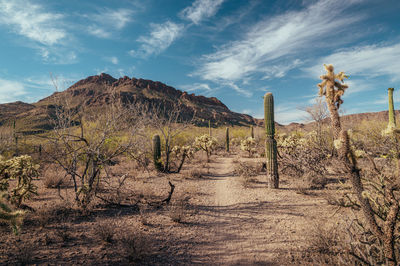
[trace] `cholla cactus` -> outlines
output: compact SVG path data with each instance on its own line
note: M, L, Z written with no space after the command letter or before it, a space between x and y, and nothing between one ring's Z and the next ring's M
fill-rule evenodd
M256 143L254 138L250 137L249 137L246 139L241 141L241 150L245 151L249 153L249 157L256 152L255 145L256 147Z
M12 159L5 161L0 157L0 171L1 175L0 190L5 190L9 187L8 180L11 179L15 179L16 183L15 187L11 191L11 201L18 206L20 206L23 200L30 198L31 194L36 194L37 188L32 182L33 177L39 176L38 175L39 164L34 164L31 157L27 155L23 155L21 156L12 158Z
M349 78L343 72L337 73L339 74L334 74L334 68L332 64L326 65L324 63L324 67L327 72L325 75L320 76L322 82L318 84L319 90L319 96L325 96L328 108L331 114L331 117L334 134L334 138L338 139L340 133L341 127L339 115L338 110L343 101L341 97L349 86L345 84L340 84L343 83L344 78ZM341 83L337 82L336 79L340 81Z
M237 146L240 145L241 140L238 138L232 138L230 141L230 142L233 146Z
M205 151L207 156L207 160L208 162L212 151L214 150L217 145L217 140L209 135L206 134L195 138L194 146L196 149Z
M178 158L180 158L180 162L176 172L179 173L180 171L181 170L186 158L192 158L195 152L195 149L192 147L188 145L186 146L174 146L170 152Z
M11 206L6 202L7 195L4 191L3 193L0 193L0 222L8 224L11 228L14 234L18 234L23 221L25 212L21 210L13 210Z

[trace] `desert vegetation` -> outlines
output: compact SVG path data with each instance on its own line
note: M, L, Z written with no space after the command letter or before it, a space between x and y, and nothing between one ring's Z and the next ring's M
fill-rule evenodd
M112 91L107 104L99 109L89 109L75 104L60 94L52 108L50 129L36 134L20 134L13 119L0 127L0 264L45 264L51 262L58 264L239 264L376 265L399 265L399 233L400 147L393 102L393 89L389 88L389 121L365 121L356 125L343 123L339 113L346 86L344 72L334 73L333 65L325 65L326 73L318 85L320 97L316 104L305 109L312 121L307 129L288 130L276 126L274 118L274 100L271 92L264 95L264 125L254 123L233 126L207 121L193 113L188 114L180 103L128 102Z

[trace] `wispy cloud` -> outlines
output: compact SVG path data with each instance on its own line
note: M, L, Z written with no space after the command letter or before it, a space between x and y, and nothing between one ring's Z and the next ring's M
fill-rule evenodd
M366 78L371 78L384 75L389 77L393 81L400 81L400 43L396 44L388 45L371 45L351 48L338 51L328 56L322 58L312 67L305 69L306 72L315 77L317 77L323 73L323 64L333 64L336 71L345 71L345 73L349 74L351 79L353 75Z
M118 58L114 56L110 57L105 57L104 59L109 62L115 65L117 65L119 62Z
M277 106L276 105L275 111L276 115L275 116L276 121L279 123L284 124L288 124L294 122L300 122L305 120L307 116L306 112L297 108L293 108L293 106L296 106L296 103L290 103L292 104L284 103L286 104L281 104Z
M330 45L328 40L349 30L349 25L363 19L363 15L353 14L350 16L346 15L346 9L360 1L356 0L351 1L339 0L335 1L331 0L321 0L299 11L292 11L279 15L267 18L249 28L241 40L233 41L219 48L215 53L207 55L203 57L202 65L194 74L206 80L218 81L225 80L235 81L244 79L256 74L260 74L267 77L274 75L281 78L285 73L277 71L276 66L276 61L284 59L289 62L293 61L287 65L295 65L300 62L290 58L299 56L302 52L311 50L323 44L328 46Z
M6 25L12 28L14 32L41 44L48 46L54 45L59 43L67 37L67 32L60 26L60 22L63 17L61 14L57 14L46 10L41 6L37 4L34 4L27 0L16 0L12 1L6 0L0 0L0 24Z
M225 0L195 0L191 6L187 7L180 12L180 17L184 19L192 21L196 25L201 23L204 19L210 18L216 14L219 8L224 1Z
M151 24L151 31L149 36L143 36L139 37L137 41L142 43L138 51L133 50L129 51L129 55L137 57L146 57L152 55L157 55L168 48L182 33L184 29L184 25L175 23L170 21L168 21L162 24Z
M208 92L212 91L211 87L208 84L204 83L193 83L195 84L187 85L182 85L179 87L188 92L197 91L204 91Z
M5 80L0 78L0 103L4 103L16 101L21 99L22 96L27 94L27 90L24 85L23 83L15 81Z
M104 9L99 9L97 13L90 14L84 16L93 22L87 28L88 33L99 38L111 38L116 30L117 31L122 30L126 25L132 21L133 10L129 9L117 9L113 10L108 8L102 8Z

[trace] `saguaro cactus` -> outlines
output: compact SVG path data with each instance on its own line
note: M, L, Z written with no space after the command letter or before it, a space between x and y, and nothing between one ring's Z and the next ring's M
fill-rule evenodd
M395 128L396 126L395 114L394 109L393 98L393 94L394 88L388 88L388 92L389 108L389 121L388 128Z
M154 135L153 138L153 157L155 168L159 171L163 170L162 169L161 154L161 145L160 136L158 135Z
M212 134L211 129L211 123L210 119L208 124L209 130L209 136L213 135Z
M252 125L250 127L250 134L251 138L254 138L254 129Z
M229 140L230 142L229 135L229 129L230 128L226 127L226 151L229 152Z
M277 161L277 144L274 138L275 133L274 114L274 104L273 97L272 93L266 93L264 97L264 119L266 134L266 146L265 150L267 171L268 185L271 188L278 188L279 186L278 164Z

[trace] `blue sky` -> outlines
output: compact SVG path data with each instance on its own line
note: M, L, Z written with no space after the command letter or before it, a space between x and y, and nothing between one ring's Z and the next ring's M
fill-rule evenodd
M50 74L56 77L62 89L85 77L105 72L116 77L125 76L155 80L192 93L217 97L233 111L247 113L256 117L262 117L262 97L268 90L274 93L276 108L276 120L281 123L300 122L306 115L297 108L313 104L318 90L316 86L323 71L323 64L333 64L336 71L344 71L351 77L346 82L350 86L345 94L343 108L346 114L387 110L387 87L395 87L395 102L400 105L400 0L277 0L101 0L0 0L0 103L16 101L34 102L54 92Z

